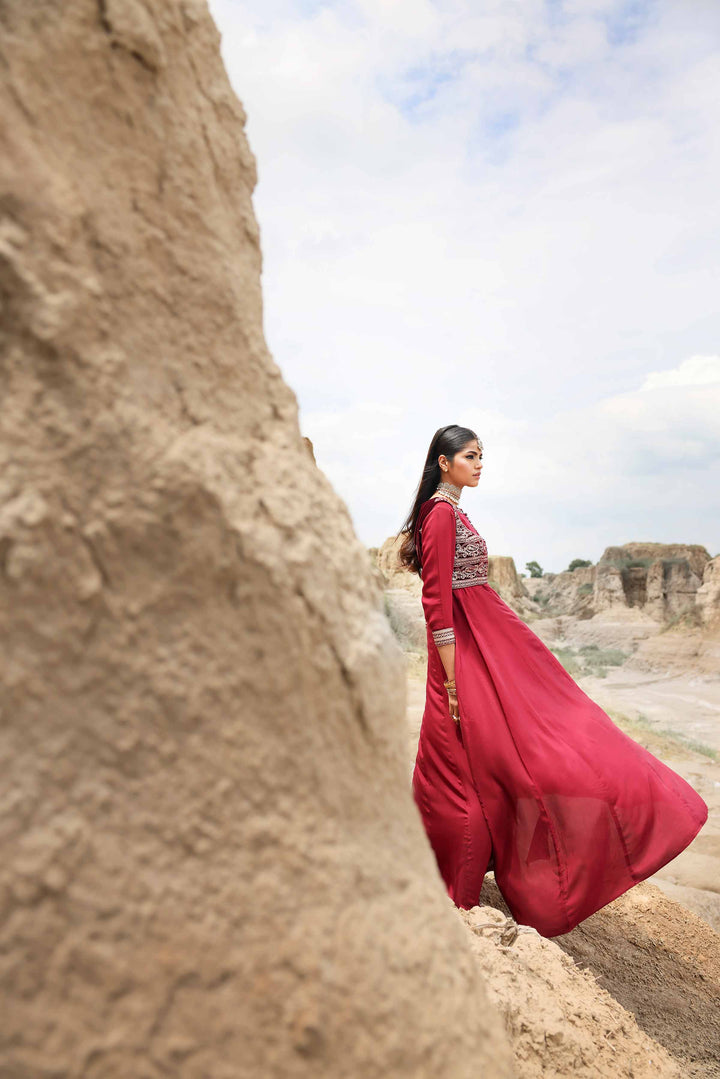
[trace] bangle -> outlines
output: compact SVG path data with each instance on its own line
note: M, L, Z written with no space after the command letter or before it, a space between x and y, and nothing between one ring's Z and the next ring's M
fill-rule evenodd
M454 692L456 689L456 684L455 679L444 681L444 685L448 692Z

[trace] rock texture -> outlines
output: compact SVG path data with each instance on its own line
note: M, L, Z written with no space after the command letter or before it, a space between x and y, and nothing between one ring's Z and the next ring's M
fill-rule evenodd
M592 603L596 612L617 606L641 608L658 621L668 621L693 609L697 592L703 581L703 573L710 556L705 548L699 545L644 543L629 543L619 547L607 547L596 567L595 590Z
M402 536L392 536L387 539L375 554L378 567L382 576L384 587L391 589L397 589L401 588L419 597L422 592L422 583L420 577L399 564L397 556L402 540Z
M696 602L704 624L713 628L720 628L720 556L716 556L705 564L703 576L703 583L698 589L696 595Z
M493 1001L502 1012L514 1047L516 1079L682 1079L686 1074L668 1052L639 1028L634 1016L599 985L591 969L579 966L556 944L522 928L518 934L495 907L482 905L458 913L468 932L470 946L487 975Z
M716 1079L720 1057L720 937L696 915L662 894L653 884L642 882L565 935L547 941L529 930L503 929L507 908L491 873L483 885L480 906L458 913L473 936L473 949L488 972L492 998L504 1014L515 1052L518 1079L576 1076L592 1079L627 1077L631 1079Z
M14 1078L119 1079L327 1076L499 1077L511 1074L506 1041L443 887L411 796L405 763L403 662L382 612L382 598L346 510L316 467L298 431L296 402L267 353L261 329L260 250L251 199L256 170L243 133L243 115L219 59L217 31L199 0L8 0L0 6L0 303L2 307L0 546L2 828L0 837L0 1074Z
M720 626L720 556L712 560L706 549L699 545L644 543L629 543L622 546L606 548L598 564L536 578L522 578L525 589L542 610L555 616L572 615L580 619L588 619L598 615L614 618L621 612L631 612L665 626L683 622L686 628Z
M541 577L531 577L523 578L523 584L527 592L538 604L541 611L549 610L564 615L572 615L580 619L589 619L595 613L593 600L597 570L596 565L554 574L546 574Z
M489 583L498 593L501 597L519 613L525 615L531 615L536 609L530 593L525 586L524 579L519 576L513 558L508 556L489 555L488 576Z
M666 897L652 884L643 882L588 919L569 934L556 938L559 946L579 964L586 965L613 997L634 1016L638 1026L681 1064L683 1077L716 1077L720 1060L720 937L695 914Z

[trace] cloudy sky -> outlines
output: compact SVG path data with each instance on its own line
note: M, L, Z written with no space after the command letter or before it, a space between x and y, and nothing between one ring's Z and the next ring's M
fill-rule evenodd
M301 430L313 440L319 465L348 504L361 540L370 547L398 530L409 508L432 434L441 424L460 423L476 430L485 448L480 487L463 492L462 503L493 554L512 555L520 571L531 558L557 573L575 556L597 560L606 546L636 540L705 544L712 556L720 552L720 2L707 0L210 0L230 78L248 113L248 135L260 169L254 200L264 251L265 330L270 348L299 401Z

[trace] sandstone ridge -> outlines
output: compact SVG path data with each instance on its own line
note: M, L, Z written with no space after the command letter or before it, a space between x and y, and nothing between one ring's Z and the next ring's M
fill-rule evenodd
M267 352L262 330L258 231L251 202L256 167L243 133L244 116L220 62L218 32L199 0L79 0L75 3L10 0L1 7L0 297L3 313L0 515L4 809L0 846L0 951L2 955L0 1069L6 1076L139 1077L428 1076L510 1076L510 1056L499 1016L487 1001L482 975L448 906L409 790L403 755L404 666L382 613L382 598L346 509L316 466L298 428L296 401Z

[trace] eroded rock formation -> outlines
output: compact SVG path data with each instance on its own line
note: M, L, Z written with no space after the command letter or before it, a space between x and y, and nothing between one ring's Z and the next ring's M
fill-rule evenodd
M527 578L523 583L534 599L555 615L570 614L582 619L607 612L611 615L630 611L664 625L684 619L691 624L708 626L720 619L720 589L713 583L716 563L703 546L650 543L629 543L619 547L607 547L597 564L555 574L549 573L540 578Z
M545 574L541 577L528 577L523 579L524 587L542 611L572 615L580 619L591 618L594 613L593 598L597 569L595 565L554 574Z
M711 627L720 628L720 556L717 556L705 564L702 584L698 589L696 595L696 602L704 624Z
M298 431L296 401L267 352L261 329L260 250L251 199L256 170L243 133L243 115L219 59L218 36L203 2L159 0L9 0L1 6L0 301L2 305L2 407L0 504L3 821L0 836L1 1071L5 1075L97 1078L333 1076L494 1077L509 1075L507 1044L446 896L410 793L405 754L403 662L384 618L381 595L346 510L316 467Z
M531 611L533 607L532 603L528 602L530 595L517 571L513 557L508 556L490 555L489 560L488 574L489 582L503 599L519 611Z
M384 588L395 589L401 588L419 597L422 591L422 583L420 577L400 565L398 561L398 552L402 540L402 536L390 536L376 552L376 559L378 567L382 575Z
M629 543L619 547L608 547L597 564L593 602L595 612L617 607L639 608L657 621L669 621L692 610L696 604L696 595L703 582L704 568L711 558L706 549L699 545L644 543Z

